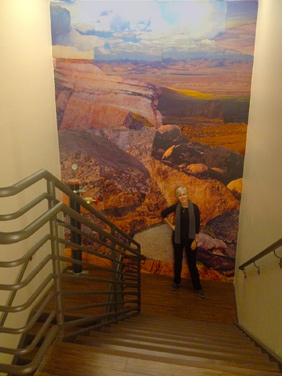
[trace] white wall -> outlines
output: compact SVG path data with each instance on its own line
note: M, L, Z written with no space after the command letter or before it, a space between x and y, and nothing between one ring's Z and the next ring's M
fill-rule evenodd
M247 276L245 280L242 272L238 270L238 266L261 251L268 246L282 237L282 47L282 25L281 21L282 9L282 0L259 0L259 7L255 48L252 86L244 174L244 182L240 215L235 281L235 286L239 323L279 358L282 359L282 270L278 266L279 261L272 253L256 263L261 269L261 274L257 275L256 266L248 266L247 271ZM276 251L282 258L282 247Z
M0 25L1 37L0 41L1 53L0 65L1 79L1 123L0 154L1 159L0 182L1 186L13 184L18 180L42 168L47 168L53 173L59 176L59 165L58 144L56 126L54 87L52 57L49 0L0 0Z
M1 53L0 66L0 77L1 81L0 92L0 128L1 132L0 143L0 158L1 162L0 177L0 187L11 185L41 169L46 169L58 177L60 176L58 142L57 132L55 102L51 37L49 0L0 0L0 49ZM26 193L8 199L0 198L0 214L11 213L39 194L42 187L40 184L35 186ZM0 244L0 259L16 259L23 254L31 245L27 241L8 247ZM0 231L9 231L23 228L26 223L27 217L23 220L14 221L10 224L1 222ZM0 283L5 283L15 277L14 273L1 270ZM7 295L0 291L0 305L4 302ZM38 215L35 209L30 217ZM22 301L27 291L23 291L21 297ZM41 234L48 229L42 229ZM37 240L33 238L33 244ZM19 322L13 324L19 326Z

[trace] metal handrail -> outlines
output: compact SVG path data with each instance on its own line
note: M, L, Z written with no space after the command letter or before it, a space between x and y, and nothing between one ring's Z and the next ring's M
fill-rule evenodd
M253 263L258 270L258 274L260 274L260 268L254 263L260 259L273 252L276 257L280 259L279 266L280 264L280 268L282 268L282 257L279 256L275 253L276 249L277 249L282 246L282 238L281 238L275 242L253 257L251 258L247 261L239 266L239 270L242 270L245 274L245 268Z
M109 220L97 210L87 203L67 186L49 172L43 169L13 185L8 187L0 188L0 197L9 197L17 194L21 192L27 188L43 179L53 182L56 188L57 188L79 204L79 205L83 207L97 218L101 220L105 224L112 228L123 237L129 241L137 247L139 247L139 243L137 242L127 234L117 227Z
M9 187L0 188L0 198L4 199L19 194L40 181L46 181L46 190L14 213L0 214L0 221L6 222L21 218L21 224L33 208L40 208L40 213L34 220L29 220L23 229L10 232L0 232L0 242L4 251L0 256L0 269L17 271L15 281L0 285L0 290L9 294L7 301L0 308L0 334L18 339L12 347L2 345L0 335L0 353L14 355L14 360L12 364L0 362L0 372L16 375L25 375L35 371L39 366L47 350L54 340L70 339L79 334L88 332L136 314L140 312L140 267L142 256L140 250L140 245L60 181L46 170L41 170L34 174ZM41 238L22 255L11 260L11 255L16 246L29 239L28 244L33 241L35 235ZM57 199L58 193L66 195L78 205L82 206L88 214L87 218ZM84 256L80 259L60 252L61 247L78 250ZM37 324L40 319L41 327L31 342L27 343L27 335ZM84 272L78 275L69 270L69 265L79 265L84 268ZM18 360L23 361L22 357L35 352L35 355L24 365L17 365ZM69 232L77 233L82 240L79 245L69 238ZM83 303L75 302L76 295L84 296L87 301ZM87 291L78 289L80 283L86 283L90 286ZM22 291L30 290L24 300L18 299ZM16 315L22 315L28 313L28 319L15 319ZM12 244L16 245L9 252L5 252L5 247ZM19 327L9 324L11 318ZM76 282L68 288L69 280ZM38 235L43 227L46 233ZM81 226L76 227L70 223L77 223ZM45 230L48 223L50 231ZM42 209L47 201L47 208ZM65 230L65 238L61 235ZM109 228L110 232L104 229Z

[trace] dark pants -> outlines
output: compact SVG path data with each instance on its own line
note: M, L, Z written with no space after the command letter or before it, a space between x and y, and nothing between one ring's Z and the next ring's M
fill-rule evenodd
M192 240L190 241L186 244L175 244L173 241L174 253L174 283L179 284L181 283L182 259L183 261L183 249L185 248L187 260L188 265L193 286L195 290L199 290L201 289L201 285L199 277L199 275L196 263L196 250L191 250L191 246Z

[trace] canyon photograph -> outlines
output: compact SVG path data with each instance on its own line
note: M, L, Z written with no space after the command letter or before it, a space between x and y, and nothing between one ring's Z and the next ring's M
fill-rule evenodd
M251 85L258 1L205 1L201 0L183 1L140 0L132 1L64 0L51 2L50 12L51 17L53 53L58 130L62 178L65 183L74 176L73 163L78 166L75 176L85 190L81 195L93 198L92 206L141 244L141 252L147 257L142 266L142 272L173 275L173 253L170 228L161 220L161 211L176 202L175 189L180 186L186 186L189 192L189 199L198 205L202 217L197 253L200 278L229 282L233 282L241 196L243 181L243 170ZM183 277L190 277L184 262Z

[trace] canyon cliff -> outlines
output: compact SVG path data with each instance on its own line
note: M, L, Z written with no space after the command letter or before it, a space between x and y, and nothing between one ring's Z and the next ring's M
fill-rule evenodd
M157 109L159 99L162 94L162 88L147 83L113 76L108 77L98 68L91 64L70 63L57 61L55 73L62 177L65 182L73 176L72 163L78 164L77 177L86 191L84 195L96 198L93 205L124 231L139 239L148 259L143 267L145 271L171 273L170 260L161 260L157 250L162 237L163 248L171 252L170 238L160 215L161 210L175 202L174 190L180 185L188 187L190 200L199 206L201 214L201 234L198 253L202 276L207 276L212 269L213 278L219 278L227 272L231 275L234 268L238 214L240 204L238 192L231 183L242 179L243 159L241 154L223 147L213 147L190 141L188 136L182 136L180 127L174 124L162 125L162 115ZM153 249L146 246L148 238Z
M156 108L158 96L161 94L161 90L157 87L150 84L118 77L108 77L97 67L92 64L80 64L57 61L55 71L58 124L60 130L73 129L81 129L81 130L124 126L122 125L130 112L141 116L146 119L155 126L161 125L161 115Z

